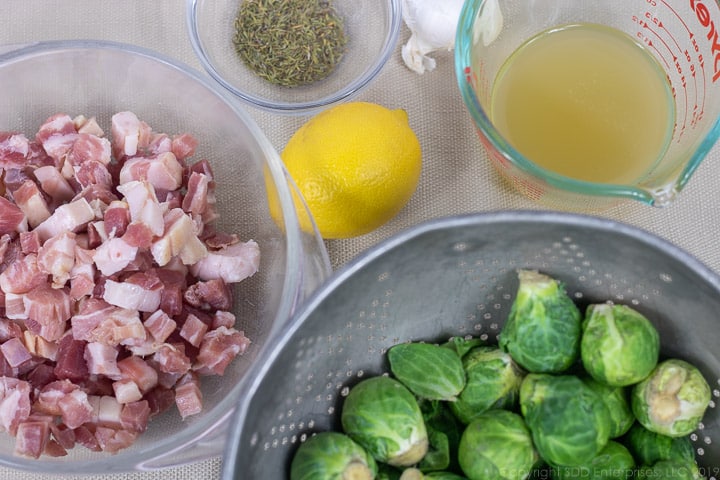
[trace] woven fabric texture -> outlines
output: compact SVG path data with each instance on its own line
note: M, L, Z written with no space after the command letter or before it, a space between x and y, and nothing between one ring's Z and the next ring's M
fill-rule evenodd
M436 70L419 75L406 68L401 59L400 48L410 34L404 27L395 53L378 78L356 99L380 103L391 108L404 108L421 143L424 163L419 187L408 205L396 218L372 233L354 239L326 241L333 268L338 268L371 246L412 225L441 216L488 211L516 209L543 209L511 189L489 165L459 93L450 52L438 52ZM73 39L101 39L135 44L166 54L200 70L186 31L185 2L180 0L145 1L131 0L120 2L89 0L5 0L0 3L0 16L4 21L0 33L0 45L19 44L44 40ZM715 147L675 203L663 209L628 203L597 215L637 226L666 239L689 252L714 270L720 271L720 249L716 238L720 224L720 149ZM105 476L103 480L210 479L220 478L221 460L216 458L203 462L160 471ZM308 118L281 116L247 108L279 152L294 131ZM0 479L29 480L44 480L58 477L16 471L0 468Z

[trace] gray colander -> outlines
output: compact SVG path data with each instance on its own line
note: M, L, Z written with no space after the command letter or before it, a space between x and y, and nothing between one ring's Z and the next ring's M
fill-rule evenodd
M565 282L570 295L580 304L609 300L630 305L652 319L660 332L663 356L679 356L699 366L711 386L714 396L704 422L692 436L700 463L709 479L720 477L720 410L715 406L720 396L720 278L688 254L645 231L610 221L571 214L515 211L438 219L407 230L370 250L339 271L317 291L264 354L249 380L253 396L244 398L233 419L223 469L223 479L287 480L290 460L298 445L314 432L339 428L338 411L351 386L362 378L387 372L384 355L390 346L405 341L442 341L454 335L479 336L493 341L503 325L517 287L517 268L535 268Z

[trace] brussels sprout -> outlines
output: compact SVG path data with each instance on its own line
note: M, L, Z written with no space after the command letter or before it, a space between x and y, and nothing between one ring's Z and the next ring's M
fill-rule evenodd
M378 463L378 472L375 480L399 480L402 473L402 470L384 463Z
M400 475L399 480L467 480L466 478L449 472L438 472L424 473L420 470L415 468L410 468L403 471L401 477Z
M516 362L527 371L537 373L557 373L566 370L578 359L581 333L581 312L566 293L561 283L537 271L521 270L517 273L519 277L519 286L507 320L499 336L499 346L511 355Z
M467 480L467 478L450 472L432 472L425 474L425 480Z
M633 476L635 465L634 459L626 447L619 443L614 441L609 441L605 447L590 461L583 465L564 467L556 467L553 471L553 478L560 480L564 480L585 479L589 480L598 479L627 479Z
M710 387L697 368L687 362L677 359L669 359L658 364L649 377L633 387L631 398L631 407L638 421L646 428L654 432L673 437L679 437L687 435L696 429L708 406L711 398L711 392Z
M442 344L443 348L448 348L454 351L461 358L463 358L467 352L476 347L480 346L487 345L487 343L481 339L472 337L468 338L455 336L450 338L446 343Z
M649 320L637 311L625 305L597 304L588 307L583 325L580 350L582 362L585 369L592 377L601 382L613 386L628 386L636 383L647 377L658 362L660 341L658 332Z
M583 382L594 391L602 399L608 410L610 418L610 438L616 438L625 434L632 426L635 420L630 405L630 390L625 387L616 387L607 385L597 381L591 377L582 377Z
M575 375L528 374L524 379L520 391L520 403L521 411L531 432L534 443L542 458L550 464L570 466L589 462L604 448L610 438L609 413L601 398Z
M400 480L423 480L424 476L422 472L418 469L414 468L408 468L403 471L399 479Z
M455 414L464 424L468 424L477 416L492 408L511 409L517 405L520 387L524 374L508 353L504 352L497 347L487 346L475 347L465 355L462 361L467 379L466 385L456 401L450 404L450 407Z
M377 473L377 466L375 460L368 452L346 435L338 432L322 432L312 436L305 442L301 443L292 459L290 476L291 480L339 480L351 478L358 480L373 480Z
M440 400L453 401L465 386L465 374L460 357L452 350L437 345L424 343L405 343L392 346L388 352L388 358L391 370L395 377L417 396L431 400Z
M461 438L458 454L459 463L463 472L470 480L525 479L532 471L539 458L538 454L533 445L530 433L521 416L506 410L489 410L472 421L466 428Z
M394 466L412 466L421 460L428 450L428 436L420 408L413 394L400 381L384 376L378 376L362 380L351 389L343 404L341 415L341 422L344 432L363 447L378 461L387 463Z
M662 460L650 466L644 467L638 470L637 475L638 478L649 478L661 480L665 479L682 480L696 480L703 477L696 473L693 468L681 461L673 460Z
M628 432L623 441L639 464L646 465L651 465L660 460L677 460L685 462L695 462L695 453L694 448L688 436L678 437L671 437L650 431L638 423L635 423Z
M424 472L439 471L448 469L457 470L457 451L461 435L464 427L450 410L449 402L423 400L419 402L428 434L429 442L428 452L418 465L418 468Z

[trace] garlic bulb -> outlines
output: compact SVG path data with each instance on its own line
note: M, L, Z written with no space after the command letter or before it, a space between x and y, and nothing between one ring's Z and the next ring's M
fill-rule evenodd
M412 70L420 74L435 69L436 61L427 54L441 50L450 50L454 48L457 25L464 0L402 0L402 6L403 20L412 33L409 40L402 48L402 57L405 64ZM493 41L502 28L502 17L497 0L488 0L483 7L475 25L477 33L482 33L483 41L486 45Z
M439 50L452 50L454 46L457 23L464 0L403 0L402 5L403 20L411 32L411 36L402 49L402 58L406 65L412 70L418 73L434 70L436 64L435 60L426 55Z

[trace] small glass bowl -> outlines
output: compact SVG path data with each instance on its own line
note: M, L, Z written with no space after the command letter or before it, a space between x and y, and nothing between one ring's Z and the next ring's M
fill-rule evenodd
M363 90L379 73L392 54L398 39L402 20L400 0L335 0L333 4L339 15L343 18L347 43L343 57L330 75L323 79L307 85L288 87L273 84L259 76L245 65L238 55L233 44L236 17L243 0L187 0L187 24L192 45L202 65L213 78L243 101L262 110L286 114L306 114L352 98Z
M233 42L235 22L242 0L187 0L187 24L192 45L202 65L215 80L243 101L262 110L285 114L306 114L352 98L364 89L379 73L392 54L398 40L402 20L400 0L334 0L333 4L338 14L343 18L347 43L343 57L328 77L310 84L294 87L279 86L263 79L245 65L236 52Z

